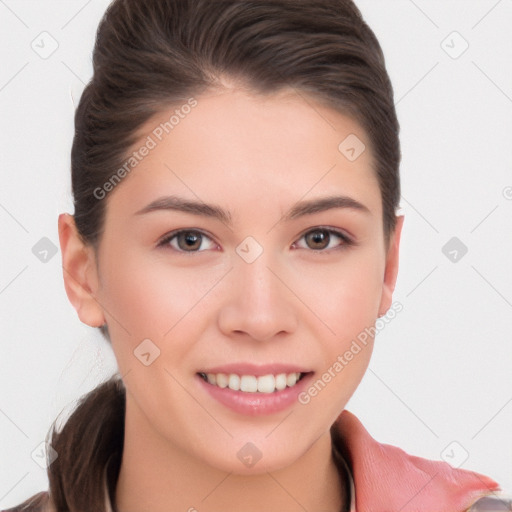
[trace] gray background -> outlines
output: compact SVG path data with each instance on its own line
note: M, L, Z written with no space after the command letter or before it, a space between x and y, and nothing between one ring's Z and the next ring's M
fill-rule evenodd
M512 141L512 0L355 0L382 44L394 88L401 129L404 227L399 278L395 298L405 309L379 334L370 369L347 408L356 414L379 442L394 444L415 455L449 461L454 465L489 474L512 492L512 271ZM79 397L117 369L111 350L95 330L81 324L65 294L59 252L52 256L51 247L58 245L57 216L62 211L73 212L68 183L74 109L84 85L91 75L90 55L98 22L109 2L105 0L0 0L1 65L0 70L0 226L1 230L0 303L1 318L0 401L0 508L10 507L47 486L46 470L39 466L42 444L50 424L65 407L67 411Z

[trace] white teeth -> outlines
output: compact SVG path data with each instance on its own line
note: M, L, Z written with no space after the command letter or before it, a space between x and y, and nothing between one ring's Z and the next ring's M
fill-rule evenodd
M275 379L275 388L280 391L281 390L285 389L287 385L287 381L286 374L282 373L284 374L278 374Z
M236 374L225 374L221 373L215 374L209 373L205 375L207 381L211 384L223 388L229 387L230 390L252 393L258 392L263 393L272 393L275 391L281 391L287 387L293 387L300 378L300 373L295 372L288 374L283 373L275 375L269 374L258 377L251 375L244 375L240 376Z
M296 384L297 380L297 375L296 373L292 373L287 375L287 386L291 387Z
M218 373L220 374L216 374L216 385L222 388L224 388L228 387L229 383L229 379L227 375L226 374Z
M235 390L235 391L240 390L240 384L241 380L239 376L235 374L230 374L229 376L228 385L230 389Z
M249 376L245 375L241 377L240 390L246 392L256 392L258 389L258 379L254 376Z
M265 375L267 376L262 376L257 379L257 388L258 392L267 393L272 393L275 389L275 377L272 375Z

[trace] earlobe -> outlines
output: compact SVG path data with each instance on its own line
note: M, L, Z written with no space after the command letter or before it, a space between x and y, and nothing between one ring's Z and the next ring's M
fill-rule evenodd
M63 277L66 293L71 303L77 312L81 321L89 326L98 327L106 323L102 308L95 297L99 283L94 252L93 248L84 244L79 236L72 214L60 214L58 221L59 238L62 256Z
M391 236L388 250L386 258L386 263L382 293L380 306L379 309L379 316L384 316L391 306L393 293L395 288L397 278L399 265L399 250L401 234L404 220L404 216L397 216L397 218L395 229Z

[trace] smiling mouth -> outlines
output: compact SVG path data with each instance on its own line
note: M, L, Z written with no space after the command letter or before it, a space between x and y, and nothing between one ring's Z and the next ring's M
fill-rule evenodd
M312 372L302 373L296 372L288 373L270 374L261 376L218 373L205 373L201 372L197 374L206 382L214 386L221 388L228 388L234 391L239 391L247 393L264 393L268 394L278 392L288 388L292 388L307 375Z

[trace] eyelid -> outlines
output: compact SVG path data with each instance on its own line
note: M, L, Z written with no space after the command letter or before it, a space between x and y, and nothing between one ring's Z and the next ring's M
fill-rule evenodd
M318 253L324 252L328 252L335 249L342 248L349 246L353 246L357 245L357 243L353 236L349 235L346 231L336 228L328 226L321 226L317 226L311 227L304 231L302 233L292 245L294 245L306 235L309 233L316 231L325 231L332 235L333 234L341 239L344 242L338 246L334 248L328 249L320 249L318 250L310 249L310 251Z
M197 233L204 237L208 238L212 243L219 247L219 245L211 234L206 231L202 229L196 228L179 228L169 232L161 237L157 242L156 246L165 248L167 247L174 251L182 254L187 253L191 254L196 253L204 252L204 250L200 251L186 251L180 250L170 246L169 242L175 237L181 233L187 233L192 232Z

